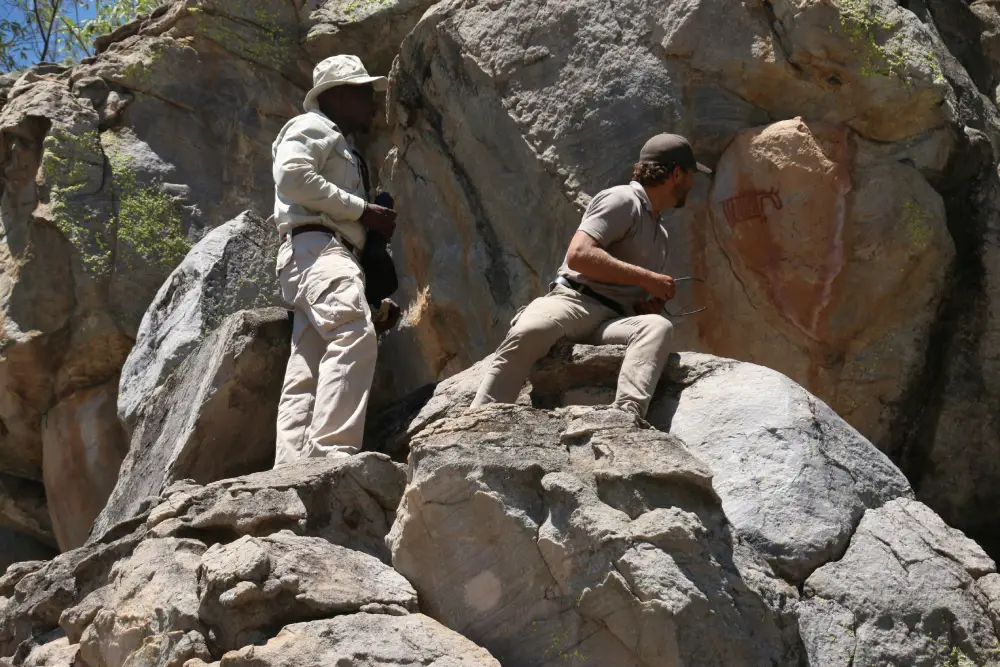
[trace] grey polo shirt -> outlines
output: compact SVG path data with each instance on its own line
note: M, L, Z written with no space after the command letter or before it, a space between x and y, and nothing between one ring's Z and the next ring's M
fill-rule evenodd
M665 273L668 250L668 236L658 218L653 216L651 204L642 186L634 181L627 185L616 186L600 192L591 200L578 229L597 241L600 246L617 259L658 273ZM596 281L569 269L565 259L558 273L585 285L629 308L639 301L650 297L641 287L611 284Z

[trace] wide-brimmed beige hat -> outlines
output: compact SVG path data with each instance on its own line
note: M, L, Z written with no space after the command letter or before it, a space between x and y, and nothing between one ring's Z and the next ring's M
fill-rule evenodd
M313 71L313 80L314 86L307 94L302 105L306 112L320 110L316 99L322 92L339 85L358 85L372 83L376 91L385 91L388 86L388 78L379 76L370 76L359 58L353 55L338 55L327 58L316 65Z

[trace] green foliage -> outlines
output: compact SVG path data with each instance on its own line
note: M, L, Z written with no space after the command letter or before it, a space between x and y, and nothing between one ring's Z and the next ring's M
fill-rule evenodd
M349 0L345 3L342 3L342 9L349 19L356 21L363 17L381 9L392 5L394 0Z
M912 198L907 200L903 207L904 234L911 249L915 252L921 252L927 248L931 241L933 236L932 220L931 215L920 202Z
M142 13L151 12L162 0L0 0L0 15L8 18L0 19L0 72L13 71L43 61L71 64L93 53L93 42L99 36L110 32Z
M895 24L873 7L870 0L840 0L841 18L841 27L861 61L861 73L866 76L888 76L895 74L902 76L905 65L905 55L899 45L890 43L880 44L879 33L892 31Z
M971 659L962 651L958 647L954 647L949 655L945 664L948 667L978 667L977 663Z
M49 187L49 202L56 227L79 252L85 270L96 275L105 275L111 271L111 253L105 236L100 214L88 205L85 191L94 169L103 170L103 157L98 133L93 131L85 133L78 137L57 128L44 139L42 166L46 182Z
M840 27L860 60L861 74L865 76L897 76L909 85L910 81L905 76L908 51L904 48L905 42L903 38L894 34L897 24L884 15L870 0L839 0L840 10ZM927 52L923 54L936 83L941 83L945 81L941 68L934 54ZM916 54L908 54L916 58Z
M49 190L49 202L56 227L78 251L85 270L97 276L109 275L114 267L116 254L120 259L120 265L129 270L150 267L161 272L169 272L183 259L191 245L183 231L183 220L177 204L157 185L139 183L130 157L116 148L112 139L103 146L100 135L93 130L78 137L58 129L47 136L43 144L43 171ZM105 152L113 175L113 192L117 207L113 227L106 224L110 211L91 204L86 189L99 182L104 170ZM107 238L110 230L115 232L116 241L112 249L111 238ZM140 267L134 264L135 259L141 261Z
M177 266L192 247L183 230L183 222L177 203L156 184L145 185L138 182L130 157L113 148L109 148L108 157L114 178L114 187L118 202L117 227L118 246L126 268L132 270L138 268L133 263L133 258L138 257L146 265L165 273Z
M254 36L248 39L244 29L239 29L236 24L229 24L221 20L200 23L197 28L198 33L214 41L228 51L248 60L261 64L276 70L280 70L294 59L293 53L298 46L297 36L290 28L283 25L280 9L261 4L256 7L250 20L254 26Z

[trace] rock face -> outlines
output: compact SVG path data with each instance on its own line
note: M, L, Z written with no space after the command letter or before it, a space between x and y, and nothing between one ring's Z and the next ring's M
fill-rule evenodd
M0 580L0 655L6 664L191 667L230 664L281 665L584 665L788 665L844 667L860 664L993 664L1000 617L1000 574L982 549L913 498L909 485L887 458L817 399L780 373L751 364L694 353L672 359L646 422L601 404L612 390L622 348L561 345L536 368L518 404L466 409L483 367L479 365L400 405L382 432L388 443L409 448L408 472L383 454L367 452L346 459L301 461L274 470L203 484L181 479L153 496L136 515L49 562L15 563ZM201 352L187 359L162 387L167 388ZM220 447L218 440L198 445L202 452Z
M188 478L204 483L269 468L273 464L276 411L290 343L290 328L286 311L274 308L254 311L242 311L228 318L136 409L131 444L116 485L103 511L94 523L93 536L97 539L117 524L139 515L150 498L154 498L174 481Z
M226 242L208 232L248 210L265 217L273 207L270 146L285 121L299 112L315 61L345 49L370 61L373 71L387 73L400 41L430 3L426 0L385 3L305 3L175 0L97 40L97 56L71 68L49 64L0 80L0 219L4 232L0 256L0 306L4 320L0 337L0 473L48 484L61 546L74 547L109 490L106 480L90 469L71 485L61 486L65 467L86 452L110 474L121 462L122 442L113 413L79 411L119 381L137 390L124 398L126 428L131 432L139 399L165 378L157 373L182 359L195 334L164 326L160 334L169 338L158 362L137 356L133 369L153 362L155 373L132 376L121 371L136 338L144 352L159 348L153 331L140 332L141 319L167 278L193 244L209 234L222 256L202 257L204 274L185 287L216 290L223 271L242 274L243 286L206 295L222 311L204 314L192 327L213 327L239 309L273 305L273 301L246 303L246 281L257 281L263 292L273 284L273 231L261 219L248 214ZM387 145L382 132L361 141L376 179ZM98 452L82 433L95 426L106 442Z
M627 177L640 145L655 131L677 131L690 137L701 160L717 168L714 178L699 177L686 207L665 217L673 242L672 273L704 279L681 287L677 306L709 305L707 312L676 321L679 347L747 360L779 370L817 395L902 466L922 499L988 539L998 471L988 463L997 447L995 375L993 236L998 214L995 148L1000 140L993 61L985 57L997 28L995 3L930 2L901 4L885 0L833 4L786 0L765 3L694 0L679 5L650 0L611 4L600 0L539 8L532 2L470 3L454 0L433 6L403 43L388 107L395 147L385 166L402 215L394 249L403 264L401 296L409 303L407 321L379 352L393 367L397 392L447 378L494 350L516 309L546 290L590 195ZM727 40L704 40L722 24ZM957 457L951 442L973 440Z
M82 454L78 435L87 424L110 436L118 419L103 410L100 425L78 409L99 389L117 381L149 302L194 241L248 207L267 212L271 206L270 144L308 85L308 61L295 42L299 21L295 12L282 3L259 4L177 2L101 41L101 57L71 69L51 65L30 70L7 90L0 117L0 164L3 172L0 217L5 232L0 257L4 355L0 365L0 471L31 480L63 481L62 467ZM65 513L81 496L82 477L77 487L50 486L56 524L86 524L95 509L81 505L79 516ZM112 471L122 460L113 435L98 456ZM99 505L108 493L107 480L95 479L87 491ZM48 421L58 431L46 436L41 423L55 409ZM65 547L78 543L78 534L59 537ZM42 465L46 441L52 462Z
M792 119L737 135L720 160L709 196L710 215L703 232L717 241L693 267L696 275L710 276L714 283L699 296L712 306L698 322L700 340L716 354L763 361L768 366L804 381L842 416L877 442L885 442L904 392L923 371L930 330L954 255L954 244L948 232L944 202L916 167L899 162L901 155L877 154L845 126ZM947 143L942 135L934 133L915 157L925 171L942 168ZM746 324L736 329L724 324L735 320ZM777 317L760 318L761 310Z
M153 394L209 333L215 331L227 316L240 311L282 305L273 264L279 242L275 227L251 212L245 212L237 218L211 231L191 251L161 287L142 320L135 343L123 368L118 397L119 416L126 428L133 429L143 399Z
M488 652L416 611L419 598L410 583L388 565L385 538L405 483L404 471L382 455L366 453L347 460L302 462L264 473L201 486L188 482L176 484L159 498L155 509L120 530L125 535L63 553L50 562L13 565L0 581L0 654L19 665L55 665L75 657L95 667L155 665L166 667L249 660L289 664L408 664L417 658L430 665L498 666Z
M102 386L78 392L49 411L43 419L43 476L46 489L52 490L47 496L48 511L59 548L64 551L84 545L93 522L100 513L116 484L120 465L128 450L128 444L123 430L116 417L117 382L113 380Z
M484 646L506 664L727 665L795 662L794 651L782 643L779 618L745 582L734 560L733 545L719 500L712 490L711 471L672 436L637 429L624 414L611 410L560 417L523 408L503 408L436 423L412 443L410 481L391 536L394 566L413 582L428 613ZM775 586L777 595L795 597L793 588Z
M411 479L391 535L394 565L413 582L428 614L455 619L446 623L512 664L675 664L650 658L678 654L685 664L858 664L933 664L962 655L986 665L997 636L986 600L995 593L995 564L980 548L912 498L910 486L889 460L826 406L783 375L759 366L692 353L672 359L648 415L650 423L671 435L638 429L626 415L606 408L563 407L611 400L622 348L561 345L536 367L518 405L466 410L481 377L481 364L442 383L409 426ZM921 590L915 592L861 546L876 525L895 534L878 536L906 568L935 553L926 566L950 573L921 580ZM883 633L885 625L925 629L934 639L898 643ZM660 616L647 631L634 605ZM954 639L941 629L954 617ZM706 599L714 615L698 617ZM715 640L698 639L701 630Z
M921 502L899 499L865 515L843 559L820 568L806 582L798 616L812 665L885 664L929 665L936 664L997 664L997 612L984 603L997 576L994 563L979 546L947 525Z

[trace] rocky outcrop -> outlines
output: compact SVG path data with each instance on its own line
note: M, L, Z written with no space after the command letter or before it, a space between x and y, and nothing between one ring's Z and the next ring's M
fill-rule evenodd
M319 667L327 665L361 666L371 664L391 666L418 664L430 667L497 667L501 664L485 650L420 613L401 616L361 613L331 619L287 626L273 639L263 646L249 646L225 656L224 664L236 667L264 666L269 667ZM201 663L193 662L189 667L202 667Z
M615 409L551 415L526 408L499 408L433 424L411 444L410 481L391 536L394 566L415 584L426 612L491 650L504 664L679 664L730 665L796 662L796 648L781 641L784 622L743 579L721 505L711 486L711 471L671 435L637 429L633 420ZM795 590L777 581L767 593L777 598L794 598Z
M282 305L273 263L278 244L277 232L273 225L249 211L209 232L188 254L160 289L143 318L133 347L123 368L118 397L119 416L126 428L133 430L142 401L153 394L169 376L227 316L240 311Z
M265 213L271 207L270 144L285 120L294 114L308 80L309 63L295 42L299 21L287 4L173 3L101 40L102 55L73 68L49 66L28 70L9 90L0 115L3 243L0 249L0 291L3 295L3 359L0 363L0 472L57 485L61 468L89 447L73 439L92 417L77 412L91 392L116 382L150 300L195 240L249 207ZM94 508L82 507L79 515L67 515L65 508L79 499L79 487L50 486L57 525L79 522L84 532ZM100 454L110 472L122 461L113 436ZM100 504L109 490L105 479L95 479L88 493ZM118 419L104 411L97 429L111 435ZM53 432L46 436L41 423L52 410ZM46 437L53 464L42 471ZM79 540L77 533L59 538L67 548ZM289 66L266 67L269 58ZM71 422L75 410L82 421Z
M290 345L290 324L285 310L275 308L252 311L242 311L228 318L136 408L131 443L114 490L92 529L95 540L117 525L138 515L171 483L184 478L206 483L268 468L273 465L276 410Z
M367 655L382 656L380 664L410 663L418 655L428 664L497 665L487 652L429 618L416 614L419 598L410 583L388 565L385 538L406 479L402 470L382 455L362 454L344 461L306 461L277 470L202 486L189 482L175 484L162 495L151 512L118 530L124 536L95 542L50 561L14 565L0 581L0 653L19 665L42 665L76 655L88 665L107 667L126 664L172 667L207 662L255 659L316 662L329 658L340 664L366 664Z
M842 556L863 513L896 498L913 498L909 483L888 459L823 403L781 373L759 366L692 353L672 356L646 419L656 428L677 436L693 454L713 469L713 489L720 497L728 520L783 578L800 585L818 566ZM518 402L544 408L611 403L624 351L623 347L562 344L535 368ZM385 440L391 451L398 442L421 437L424 430L440 419L461 417L473 400L486 361L439 384L434 394L410 420L406 431L386 434Z
M805 582L803 602L799 606L800 627L809 653L809 665L892 664L942 664L991 665L997 662L997 614L984 603L996 574L995 564L978 545L947 525L924 504L901 498L865 515L844 557L819 569Z
M306 3L176 0L96 40L97 56L72 67L46 64L0 81L0 170L3 174L0 214L5 234L0 252L0 292L3 315L0 370L0 472L47 484L61 546L75 547L109 490L106 478L122 462L123 444L114 414L80 410L119 382L145 395L165 378L160 372L183 359L196 334L163 326L164 345L159 362L136 356L133 371L152 363L156 373L131 375L121 369L137 337L145 353L156 347L154 331L140 332L141 319L169 275L195 243L208 234L223 255L191 269L207 271L195 283L210 291L219 287L220 271L230 271L228 288L205 299L222 310L190 321L200 338L237 310L275 304L268 300L247 303L249 282L257 282L262 293L273 285L273 229L249 212L227 241L207 233L246 210L264 216L273 208L270 144L287 119L300 112L314 62L348 46L366 44L359 53L386 74L402 38L430 3ZM72 484L63 486L65 467L86 452L104 468L101 475L90 469ZM376 136L362 140L375 176L388 144ZM134 391L124 402L127 431L131 431L138 402ZM83 433L92 426L103 434L99 451Z
M795 664L847 666L851 664L993 664L996 566L981 548L915 500L905 479L887 458L824 404L782 375L760 366L689 353L671 360L647 418L659 431L640 426L630 415L611 409L580 406L610 400L621 359L621 348L562 345L537 366L517 405L466 409L481 375L481 365L444 381L410 425L409 483L390 537L394 565L414 583L425 611L492 651L505 664Z
M901 464L920 497L988 540L997 470L979 463L998 447L995 413L992 255L1000 123L995 105L995 67L984 59L981 44L991 43L990 0L968 5L947 0L902 5L886 0L845 3L695 1L682 10L654 0L612 5L599 0L540 9L530 2L476 5L454 0L431 8L402 45L389 100L395 148L386 169L402 215L395 251L404 264L401 296L409 303L407 321L379 352L394 363L396 387L406 390L446 378L494 350L515 310L545 290L590 195L627 177L641 143L654 131L676 131L691 137L701 159L717 169L713 178L699 177L685 209L665 216L674 247L671 272L705 280L681 286L677 307L708 305L707 312L676 320L678 347L751 361L781 371L810 390ZM726 41L700 39L726 25ZM957 457L951 442L974 439Z
M319 664L542 665L802 665L848 667L852 664L990 664L1000 622L1000 574L983 550L916 500L905 480L882 454L820 401L784 376L757 365L693 353L672 358L646 421L602 404L613 390L622 348L561 345L537 366L518 404L467 409L483 368L480 364L399 405L382 431L388 444L409 449L408 471L383 454L367 452L345 459L303 461L246 476L203 484L180 479L142 505L138 514L51 561L14 564L0 581L0 655L14 665L46 665L74 659L96 666L197 667L212 664ZM196 445L203 452L219 447L219 440ZM166 389L197 353L170 375Z

